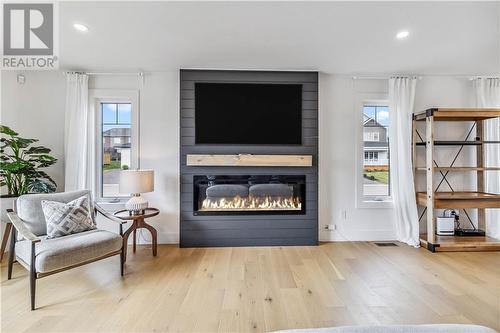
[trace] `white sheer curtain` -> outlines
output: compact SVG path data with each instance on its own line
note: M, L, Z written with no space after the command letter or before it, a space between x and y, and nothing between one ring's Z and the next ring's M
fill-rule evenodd
M500 78L476 78L474 83L477 107L484 108L500 108ZM500 209L486 209L486 231L488 235L496 238L500 238ZM484 145L484 162L485 166L496 167L500 167L500 145L494 144ZM484 140L491 141L500 141L500 119L496 118L484 121ZM485 192L500 194L500 172L496 171L485 172Z
M92 189L94 153L95 146L94 142L95 134L94 118L89 110L88 103L88 77L86 74L74 73L66 73L66 97L65 120L65 190L68 191L84 189Z
M418 213L416 204L412 164L412 155L411 151L412 143L412 116L414 107L414 103L416 84L417 79L409 77L394 77L389 80L390 140L390 163L391 191L393 199L396 218L396 234L398 240L412 246L419 247L419 232Z

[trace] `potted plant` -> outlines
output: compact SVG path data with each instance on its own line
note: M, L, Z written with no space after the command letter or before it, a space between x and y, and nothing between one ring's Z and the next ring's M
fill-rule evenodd
M35 139L29 139L20 137L18 133L6 126L0 125L0 132L1 136L0 143L0 185L3 189L3 193L8 192L4 195L0 196L2 208L2 220L4 219L5 209L11 207L14 200L19 196L28 193L47 193L54 192L57 186L53 179L45 172L41 169L47 168L57 162L57 159L50 155L50 149L43 146L33 145L39 140Z

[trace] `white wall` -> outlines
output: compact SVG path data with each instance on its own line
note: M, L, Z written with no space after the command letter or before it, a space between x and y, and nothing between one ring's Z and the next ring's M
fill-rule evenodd
M374 94L375 95L387 93L387 80L354 80L350 77L321 74L320 79L320 201L320 239L324 241L333 240L391 240L395 238L394 227L394 211L390 208L375 209L371 208L356 208L356 126L360 126L356 120L355 113L360 111L356 101L360 95ZM415 110L424 110L431 107L473 107L471 81L448 77L425 77L418 81L415 105ZM443 139L462 139L467 132L467 124L447 124L446 130L441 131L441 123L436 126L437 137ZM456 189L465 188L472 183L471 176L451 175L447 177ZM437 158L438 163L445 165L450 162L457 148L441 150ZM336 224L336 230L332 231L323 230L326 224ZM462 165L474 162L469 158L457 160ZM425 178L419 177L419 181L422 185Z
M25 72L1 71L1 98L0 121L2 125L9 126L23 137L39 139L38 143L52 149L51 154L60 160L47 170L49 174L56 182L59 188L64 188L64 170L62 162L64 153L63 143L64 137L65 82L63 76L60 72L48 71L33 71ZM23 74L26 78L25 84L17 84L17 74Z
M27 72L0 71L1 80L0 99L0 123L13 129L23 137L39 139L38 143L52 149L51 154L59 160L56 164L47 169L47 173L51 176L60 188L64 188L64 170L62 162L64 153L63 143L64 135L64 115L65 93L65 85L61 72L37 72L33 71ZM2 219L6 219L4 210L11 207L10 201L2 200ZM29 78L23 85L17 84L17 74L22 74ZM3 237L5 224L0 222L0 232ZM4 186L0 193L7 193ZM4 208L4 204L10 206Z
M354 82L350 77L321 74L320 81L320 240L394 240L393 209L370 209L356 208L355 197L355 112L360 112L355 105L357 95L369 93L386 93L388 83L384 80L358 80ZM177 243L179 235L179 196L178 191L179 175L178 171L179 159L179 78L176 72L157 72L146 75L144 85L135 77L92 77L89 88L108 89L138 89L140 93L140 167L155 169L155 193L144 194L153 206L160 208L162 213L151 221L158 230L160 243ZM59 72L25 72L26 82L23 86L16 83L16 72L3 72L2 77L1 122L17 130L24 135L41 139L40 143L52 148L54 155L61 160L48 171L57 182L61 191L64 187L63 164L63 130L65 87L63 75ZM472 107L471 81L446 77L425 77L417 83L416 110L422 110L431 107ZM462 124L456 124L442 132L437 125L438 138L462 138L468 129ZM449 180L459 188L471 183L472 179L461 180L459 175L454 175ZM438 163L449 162L455 150L450 149L438 155ZM337 231L322 231L324 224L337 224ZM149 240L149 233L143 232L144 239ZM472 161L459 161L465 165ZM106 224L106 228L117 228Z
M160 208L161 214L153 220L158 231L159 243L178 243L179 235L179 136L179 71L175 72L158 73L147 76L145 82L144 88L141 92L140 101L141 114L140 119L140 158L141 168L150 168L155 170L155 193L143 194L150 202L152 206Z
M320 182L319 204L320 210L320 239L324 241L333 240L377 240L394 239L393 214L392 209L366 209L356 208L356 167L357 135L356 126L360 125L357 120L362 118L355 112L361 112L356 105L357 95L366 93L381 94L387 93L387 84L381 80L353 80L347 77L339 77L328 74L320 74L320 141L319 164ZM323 228L325 224L336 224L336 231L325 231Z
M143 84L138 77L130 76L91 76L89 83L89 89L127 89L139 90L140 103L139 132L139 140L140 168L155 169L155 192L143 194L149 202L151 207L159 208L161 213L157 216L148 220L156 229L158 233L158 242L163 243L177 243L179 238L179 138L179 71L147 73ZM139 235L139 242L150 241L150 233L142 229ZM104 227L108 229L115 227L107 223Z
M160 72L147 74L143 85L137 77L113 76L90 77L89 88L102 89L138 89L140 94L140 167L155 169L155 192L143 195L150 201L150 205L160 209L161 214L149 220L157 230L160 243L177 243L179 236L179 190L178 160L179 152L179 78L178 71ZM1 123L9 126L28 137L40 138L40 143L52 149L59 162L47 172L57 181L59 191L64 190L64 165L63 151L64 125L65 79L61 72L40 72L30 71L23 73L27 79L25 85L19 85L16 81L16 72L2 72L2 103ZM101 226L108 229L118 230L114 224L105 223ZM143 239L150 240L150 234L144 230L140 235Z

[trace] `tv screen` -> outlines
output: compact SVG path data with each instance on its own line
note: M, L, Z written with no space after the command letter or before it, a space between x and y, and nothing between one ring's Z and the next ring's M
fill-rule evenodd
M302 141L302 86L298 84L257 84L235 83L195 83L195 144L229 144L252 145L299 145Z

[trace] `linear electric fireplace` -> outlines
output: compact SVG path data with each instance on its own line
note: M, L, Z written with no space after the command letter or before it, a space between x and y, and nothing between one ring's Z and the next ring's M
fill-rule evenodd
M234 176L194 175L193 182L193 215L227 215L286 214L305 214L305 176L295 175L238 175Z
M257 246L309 246L318 244L318 86L318 72L211 70L187 70L181 69L179 82L180 134L179 168L180 172L179 242L181 247ZM307 165L295 164L290 158L307 155L312 163Z

